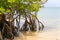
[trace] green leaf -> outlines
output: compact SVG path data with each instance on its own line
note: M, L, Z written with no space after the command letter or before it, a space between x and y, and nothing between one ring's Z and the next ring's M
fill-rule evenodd
M37 15L33 14L32 17L33 18L37 17Z
M6 12L10 13L11 12L8 8L6 11Z
M1 14L2 13L6 12L5 11L5 10L2 6L0 9Z
M16 1L14 0L7 0L8 2L13 3Z
M48 0L45 1L47 2Z

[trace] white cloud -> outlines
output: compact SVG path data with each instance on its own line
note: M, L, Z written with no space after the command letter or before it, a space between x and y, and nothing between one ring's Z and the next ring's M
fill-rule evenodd
M43 5L46 7L60 7L60 0L47 0L49 1L45 4Z

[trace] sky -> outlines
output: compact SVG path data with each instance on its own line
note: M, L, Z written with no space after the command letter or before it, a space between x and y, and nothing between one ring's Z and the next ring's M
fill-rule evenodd
M48 0L48 2L43 5L46 7L60 7L60 0Z

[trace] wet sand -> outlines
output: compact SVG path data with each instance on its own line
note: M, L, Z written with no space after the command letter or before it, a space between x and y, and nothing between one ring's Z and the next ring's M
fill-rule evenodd
M15 37L15 39L13 40L60 40L60 19L58 20L59 19L55 20L57 19L49 20L51 19L48 20L44 21L46 20L41 21L44 23L45 27L43 31L41 32L25 32L27 33L23 32L25 33L20 33L19 37Z
M60 40L60 31L56 30L52 30L52 31L40 32L34 32L22 33L23 34L20 33L19 37L15 37L15 39L13 40Z

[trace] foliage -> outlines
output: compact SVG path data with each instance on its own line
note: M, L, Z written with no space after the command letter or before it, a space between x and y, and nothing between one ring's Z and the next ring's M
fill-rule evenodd
M0 12L4 13L5 12L8 10L6 9L8 9L12 10L13 8L18 11L23 15L25 13L25 9L26 9L30 12L37 12L41 6L42 4L41 5L42 1L43 0L0 0ZM48 0L46 0L46 1L47 1ZM9 12L10 11L8 11L8 12Z
M14 14L16 11L16 14L20 13L20 17L21 15L24 19L25 17L25 21L27 17L28 18L27 16L30 16L32 19L31 18L31 22L33 19L33 18L37 18L37 13L42 6L40 6L44 4L43 1L45 0L0 0L0 14L4 14L7 13ZM44 1L47 2L49 0ZM11 18L12 20L12 16L10 16ZM32 24L31 23L31 25L32 25Z

